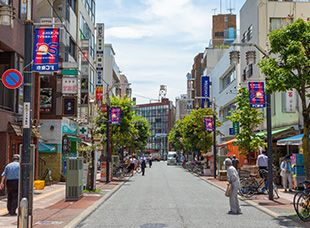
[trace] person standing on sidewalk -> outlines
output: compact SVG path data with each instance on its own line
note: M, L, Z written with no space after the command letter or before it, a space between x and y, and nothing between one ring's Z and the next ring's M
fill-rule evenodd
M238 172L239 174L239 161L234 153L232 160L232 164Z
M143 155L141 159L141 165L142 175L143 177L145 173L146 163L146 159Z
M292 166L290 161L290 157L288 156L289 157L285 157L281 163L280 168L281 168L281 172L280 174L282 178L282 183L286 193L287 191L287 182L288 180L289 188L289 192L292 192Z
M262 179L264 179L265 185L262 190L264 192L266 192L268 188L267 176L268 172L268 157L265 153L267 152L262 152L257 158L256 165L258 166L259 170L259 174Z
M6 180L7 195L8 193L7 202L7 207L9 214L13 216L16 215L16 211L18 204L18 187L19 177L20 167L19 160L20 156L18 154L14 154L13 156L13 160L11 163L7 164L2 174L2 176L0 186L0 190L4 189L4 183Z
M152 158L153 160L152 155L150 155L149 158L148 163L149 161L149 168L153 167L152 166Z
M224 162L224 164L227 170L227 177L228 181L231 186L231 192L229 197L230 207L230 211L227 213L232 214L241 214L241 210L239 205L238 196L238 191L240 183L238 172L232 164L232 162L230 158L226 158Z

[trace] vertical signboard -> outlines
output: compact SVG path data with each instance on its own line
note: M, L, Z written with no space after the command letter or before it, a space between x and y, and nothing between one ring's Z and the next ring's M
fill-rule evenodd
M265 106L265 93L264 82L249 82L248 85L250 101L250 104L251 108L264 108Z
M284 103L283 101L284 107L284 112L286 112L291 113L296 111L296 98L295 94L293 90L289 90L284 93Z
M39 28L35 29L34 45L33 60L33 71L42 72L51 72L58 71L59 44L59 40L60 30L59 28Z
M201 79L201 93L203 98L202 99L201 107L203 108L208 107L210 107L209 99L210 95L210 77L206 76L202 76Z
M213 130L213 118L211 117L205 117L204 120L205 130L209 132L212 132Z
M103 62L104 54L104 24L102 23L97 23L96 29L97 28L96 40L97 44L96 57L96 64L97 62L96 69L97 73L96 86L96 100L99 107L101 107L102 103L103 95L103 70L104 60Z
M111 124L120 124L120 122L121 108L119 107L111 107L110 112L110 116Z

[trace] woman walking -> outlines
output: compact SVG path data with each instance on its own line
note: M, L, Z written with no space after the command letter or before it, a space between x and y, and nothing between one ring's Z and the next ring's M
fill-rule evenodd
M293 171L289 156L285 157L280 166L281 170L280 176L281 174L283 187L285 190L286 193L287 191L287 180L288 182L289 192L292 192L292 171Z
M228 181L231 186L231 192L229 197L230 205L230 212L229 210L228 214L241 214L241 210L239 204L238 197L237 192L238 194L238 189L240 184L239 177L238 173L234 166L232 166L232 162L231 159L227 158L226 158L224 162L224 164L227 170L227 175Z

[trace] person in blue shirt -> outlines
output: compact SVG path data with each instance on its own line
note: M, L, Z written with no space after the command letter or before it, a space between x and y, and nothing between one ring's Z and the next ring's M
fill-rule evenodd
M1 176L2 176L0 186L0 190L4 189L4 183L6 180L7 195L8 193L7 202L7 207L8 211L11 216L17 215L16 211L18 204L18 186L20 169L20 165L19 163L20 157L17 153L13 155L13 160L11 163L7 164Z
M292 192L292 167L290 159L290 157L288 156L284 158L285 159L281 162L280 169L281 167L281 172L280 174L282 178L282 183L285 190L286 193L287 191L287 180L288 182L289 192Z

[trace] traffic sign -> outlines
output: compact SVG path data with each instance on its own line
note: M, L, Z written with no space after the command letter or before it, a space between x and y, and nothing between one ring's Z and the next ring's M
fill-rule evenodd
M20 87L23 81L23 79L22 75L18 70L14 69L10 69L6 71L5 71L2 76L2 81L5 87L9 88L10 89L15 89Z

